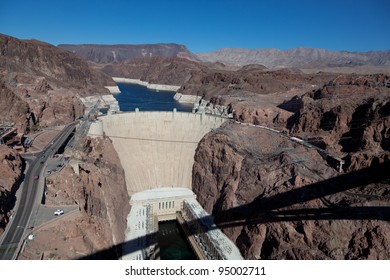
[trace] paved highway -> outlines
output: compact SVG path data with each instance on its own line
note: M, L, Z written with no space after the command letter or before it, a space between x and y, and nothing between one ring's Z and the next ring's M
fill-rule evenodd
M31 214L38 206L41 200L42 194L43 186L40 188L39 184L44 182L41 175L46 175L42 172L45 161L49 158L59 149L73 131L77 123L75 122L65 127L59 135L40 152L33 155L25 156L28 166L20 196L20 200L17 204L17 208L13 218L7 227L0 244L0 259L7 260L15 259L18 252L18 249L25 237L29 229L28 227ZM36 180L36 176L40 176L40 178Z

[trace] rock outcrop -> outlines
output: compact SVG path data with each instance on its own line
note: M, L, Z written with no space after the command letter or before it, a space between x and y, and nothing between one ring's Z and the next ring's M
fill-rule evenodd
M0 147L0 210L0 236L4 230L6 225L11 218L12 214L11 212L15 204L16 200L16 191L18 190L22 174L24 169L24 165L20 155L16 153L13 149L9 148L2 144Z
M329 82L320 89L307 93L300 97L296 97L281 106L290 108L296 113L289 118L288 125L292 134L308 141L338 155L345 160L344 170L348 172L370 166L375 162L383 162L390 159L390 89L385 86L390 76L380 74L367 76L347 75L341 76ZM290 105L295 104L300 104L294 108Z
M106 92L103 87L109 85L115 85L111 78L99 72L97 72L89 68L88 64L77 56L47 43L34 40L21 40L5 35L0 35L1 73L7 80L10 79L15 81L18 73L22 73L28 77L41 77L46 78L51 87L58 86L73 88L86 92L91 92L95 91L102 92ZM42 83L42 80L37 81Z
M200 143L196 152L193 173L193 189L204 208L215 216L217 224L237 245L246 259L388 259L390 255L390 243L389 226L387 221L389 213L387 205L390 192L389 186L384 179L388 161L386 166L378 164L376 169L363 170L343 175L339 175L329 167L317 152L292 143L286 138L258 128L236 125L231 125L208 134Z
M390 121L388 75L341 75L331 80L321 87L302 94L294 95L294 89L284 92L295 96L279 105L279 111L274 108L262 109L260 102L250 107L244 104L241 110L235 110L235 119L255 124L286 127L285 132L306 140L344 159L344 174L336 174L315 150L292 144L286 137L259 129L232 125L208 134L201 142L196 152L193 179L193 188L203 206L216 217L218 224L239 247L244 257L250 259L388 259L390 254L389 226L387 222L389 216L388 205L390 191L387 172L390 163L389 142Z
M73 54L46 43L34 40L21 40L8 36L0 34L0 91L2 98L0 98L0 106L7 109L0 111L0 121L10 121L15 123L21 132L30 130L32 126L48 126L68 123L83 114L82 104L78 101L78 96L84 96L94 94L110 93L103 86L115 85L114 81L109 77L101 72L91 69L85 61Z
M29 104L25 101L16 93L6 86L4 82L0 81L0 123L5 122L14 122L23 132L29 125L29 121L30 111Z

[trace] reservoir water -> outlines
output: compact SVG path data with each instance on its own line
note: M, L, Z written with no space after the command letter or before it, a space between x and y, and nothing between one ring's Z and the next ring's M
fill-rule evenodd
M172 111L175 107L178 111L185 112L192 112L192 104L184 104L180 103L173 99L175 92L161 91L152 90L147 88L143 86L131 84L121 83L117 83L118 86L121 92L121 93L114 95L118 102L121 111L125 112L134 111L136 107L141 111Z
M184 234L179 227L180 227L177 221L169 221L165 222L160 222L159 224L158 241L160 249L160 260L196 260L197 258L193 251L188 243Z

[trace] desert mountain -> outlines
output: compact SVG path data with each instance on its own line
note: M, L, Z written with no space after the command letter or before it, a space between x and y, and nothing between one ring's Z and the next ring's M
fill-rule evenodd
M205 53L197 53L196 55L201 61L214 62L218 62L235 65L262 64L269 68L284 67L309 68L340 67L349 67L365 65L376 66L390 66L390 50L380 51L361 52L333 51L324 49L306 48L295 48L286 50L270 49L253 49L231 48L225 48L214 51Z
M126 189L123 170L120 165L119 159L109 140L85 141L86 152L74 151L66 157L83 159L83 167L77 175L71 167L67 166L50 177L46 175L47 186L45 207L59 207L80 205L78 214L65 222L57 219L48 227L40 231L34 231L34 240L24 247L23 252L19 255L19 259L76 259L106 248L112 248L118 243L123 242L129 204L129 200ZM84 106L81 102L79 96L83 96L110 93L104 86L116 84L110 77L101 72L91 69L86 61L76 55L46 43L34 40L21 40L0 34L0 124L4 122L13 122L18 129L18 133L33 132L28 138L53 133L52 129L36 131L40 128L68 124L84 114ZM12 219L15 203L18 199L16 195L26 169L26 164L18 152L7 145L0 145L0 236L8 223ZM117 257L114 248L103 258ZM49 135L45 140L51 141ZM58 196L60 192L65 196Z
M123 77L143 80L152 83L178 85L182 85L189 79L190 79L193 73L201 72L204 67L200 64L183 58L173 57L146 57L144 58L139 57L135 58L131 58L120 63L107 65L101 68L101 71L112 77Z
M184 45L175 44L146 44L132 45L128 44L112 45L86 44L79 45L61 44L58 47L77 54L89 62L101 64L109 64L121 62L130 58L143 57L185 57L193 60L195 58Z
M44 42L33 40L20 40L0 33L0 108L4 108L0 113L0 122L14 122L23 131L34 125L46 126L63 124L71 121L83 114L83 106L77 96L83 96L101 93L110 93L103 87L109 85L115 85L114 81L108 76L101 72L91 69L84 60L71 53Z

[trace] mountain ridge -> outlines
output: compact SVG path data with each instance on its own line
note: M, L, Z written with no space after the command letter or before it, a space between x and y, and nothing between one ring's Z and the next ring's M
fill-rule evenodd
M87 44L60 44L58 47L76 54L80 56L91 63L104 64L110 64L119 63L130 58L141 57L154 57L158 56L165 57L185 57L191 59L195 59L195 58L185 45L170 43L161 43L159 44Z
M271 69L280 68L319 69L345 67L349 68L370 66L386 68L390 68L390 50L357 52L345 50L331 50L323 48L314 48L300 47L283 50L272 48L260 48L256 49L242 48L223 48L209 52L192 53L185 45L173 43L161 43L157 44L60 44L58 47L78 55L91 64L117 64L132 58L147 57L176 57L185 58L192 61L213 63L218 62L232 66L243 66L251 64L261 64Z
M0 110L0 122L13 122L20 132L29 132L35 126L46 127L66 124L83 115L84 107L78 97L99 94L110 94L104 86L114 86L115 82L107 75L90 67L86 61L75 55L48 43L36 40L22 40L0 33Z
M200 60L206 62L219 62L232 65L262 64L270 68L285 67L308 68L356 66L366 65L379 66L390 66L390 50L361 52L341 51L336 51L319 48L308 48L300 47L285 50L281 50L272 48L260 49L232 48L223 48L210 52L196 53L195 56Z

